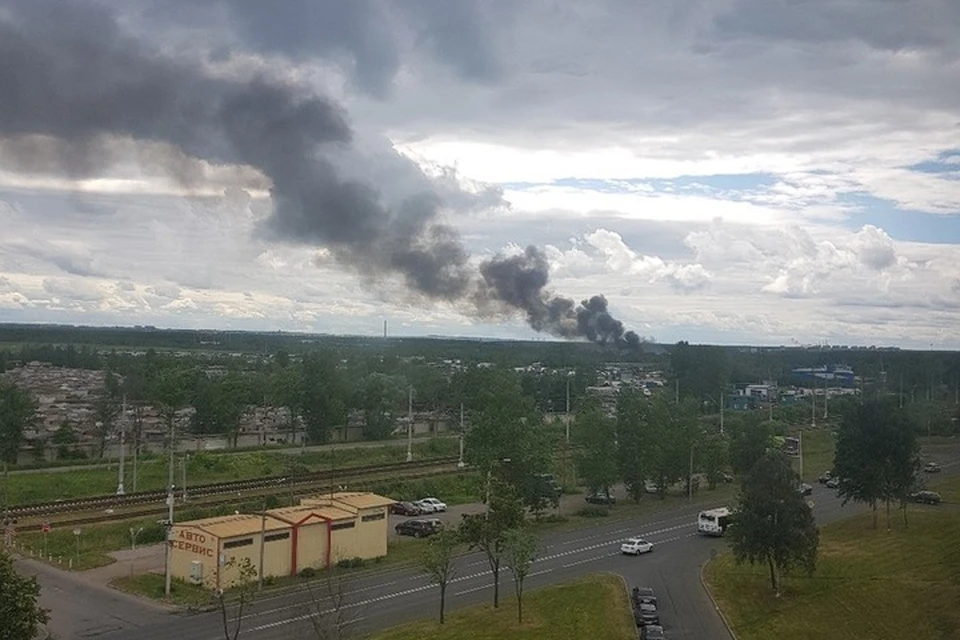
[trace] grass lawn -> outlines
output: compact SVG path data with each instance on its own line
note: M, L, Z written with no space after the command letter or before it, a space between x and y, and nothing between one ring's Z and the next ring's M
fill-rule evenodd
M515 598L510 598L512 585L507 583L499 610L487 604L448 612L446 623L442 626L436 620L413 622L373 635L371 640L509 640L514 639L535 640L566 640L576 638L589 638L593 640L636 640L637 634L623 581L619 576L605 575L593 575L571 583L529 592L524 596L524 622L518 624Z
M293 454L264 450L237 453L225 452L190 452L187 468L188 487L194 485L271 476L282 476L287 473L294 473L400 462L405 459L405 448L400 446L350 447ZM69 471L10 474L7 479L10 505L15 505L111 494L116 491L118 467L115 463L103 468L80 469ZM138 466L137 491L164 489L168 484L168 457L152 454L141 459ZM458 444L454 439L438 438L412 445L416 460L456 455ZM132 490L132 460L126 460L126 486ZM180 478L182 456L177 456L177 482Z
M881 511L878 530L873 530L869 513L822 528L819 566L811 578L801 574L785 578L782 598L773 597L765 566L736 565L728 553L708 564L706 579L740 640L799 640L829 638L927 638L941 640L960 638L960 513L949 505L939 507L911 506L908 512L909 528L905 529L894 510L892 532L885 531L885 518ZM960 481L951 481L952 488L960 488Z
M123 591L173 605L188 608L204 608L212 606L216 603L211 590L176 579L171 580L171 593L168 598L165 593L165 578L162 574L148 573L129 577L115 578L110 585Z

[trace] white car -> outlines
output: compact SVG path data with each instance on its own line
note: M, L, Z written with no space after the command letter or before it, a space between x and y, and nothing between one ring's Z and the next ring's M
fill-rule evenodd
M623 554L636 555L651 552L653 548L652 543L648 542L643 539L638 537L633 537L621 544L621 551Z
M445 512L447 509L447 505L436 498L429 497L420 500L415 503L422 509L424 513L430 513Z

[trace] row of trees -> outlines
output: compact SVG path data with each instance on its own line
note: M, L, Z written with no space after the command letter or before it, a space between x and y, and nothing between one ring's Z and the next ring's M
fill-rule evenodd
M678 404L660 393L649 398L637 391L625 390L619 394L614 414L609 416L600 400L592 398L585 401L576 415L575 441L580 447L576 459L580 476L589 490L608 494L612 485L622 481L631 497L638 502L646 490L647 481L652 481L661 497L665 496L668 487L684 479L691 483L694 468L705 473L712 489L721 478L727 465L728 451L726 440L720 436L715 423L701 419L696 402L684 401Z
M820 537L810 507L797 490L800 480L784 453L769 448L770 436L768 424L755 422L736 432L736 441L731 443L733 467L743 474L734 521L730 529L732 551L737 562L768 564L772 589L780 595L780 576L798 567L811 574L815 569ZM887 530L891 528L891 504L899 503L906 527L908 496L916 487L920 463L917 427L910 419L910 415L891 399L876 399L846 407L837 434L833 472L840 480L838 491L844 503L852 501L872 507L874 528L878 526L878 503L886 504Z

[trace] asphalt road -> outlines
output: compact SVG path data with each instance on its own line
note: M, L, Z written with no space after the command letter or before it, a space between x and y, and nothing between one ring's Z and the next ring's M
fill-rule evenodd
M721 620L699 582L701 564L725 547L725 540L698 536L695 531L696 512L703 507L680 507L671 511L626 521L607 522L588 529L548 534L542 538L541 557L535 564L526 585L531 589L568 580L587 573L612 572L624 576L628 586L650 586L656 591L662 608L662 622L670 638L707 640L729 638ZM240 637L259 640L288 640L313 637L310 619L329 620L336 616L365 632L436 614L439 589L414 569L396 569L354 576L343 583L340 607L333 607L330 594L337 586L318 584L261 598L246 612ZM106 640L216 640L224 636L219 612L178 616L162 615L149 608L137 615L132 601L98 601L102 594L86 594L63 588L52 597L45 592L45 606L68 607L82 616L85 608L91 623L76 627L72 635L60 633L60 639L97 637ZM491 577L483 556L473 553L458 559L458 575L447 589L449 609L491 600ZM842 506L834 491L817 484L811 497L818 523L824 524L864 510L856 505ZM652 553L637 557L621 556L618 543L632 535L641 535L656 545ZM509 571L501 572L501 596L504 607L513 605ZM960 462L942 458L945 476L960 472ZM105 622L99 622L94 612L104 615Z

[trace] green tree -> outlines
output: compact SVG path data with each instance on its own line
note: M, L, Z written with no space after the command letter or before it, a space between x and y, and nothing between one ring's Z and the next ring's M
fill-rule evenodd
M105 393L96 400L94 407L94 413L96 420L96 436L97 447L96 452L98 458L102 458L105 453L108 438L112 434L115 422L120 412L120 406L115 399L109 394Z
M454 561L457 548L460 542L457 531L445 530L430 538L420 557L420 567L432 583L437 584L440 590L439 620L442 625L445 621L445 602L447 586L457 575L456 567Z
M873 524L877 527L877 505L880 500L886 503L887 527L890 528L890 502L904 497L910 491L920 465L918 444L914 426L904 411L898 409L890 400L868 400L852 407L843 415L838 432L833 469L840 480L838 492L845 502L852 501L871 505L873 512Z
M491 498L486 512L481 514L464 514L458 531L462 540L473 550L479 550L485 555L492 574L494 587L493 604L495 608L499 606L499 577L502 558L504 553L507 532L522 525L524 521L524 512L523 505L510 484L496 480L491 489Z
M602 406L598 398L588 398L581 407L576 416L575 442L581 446L576 455L576 460L579 473L590 491L603 493L609 495L611 486L618 480L617 453L617 435L614 422L604 414Z
M727 530L735 560L738 564L746 562L753 564L765 562L768 566L772 589L779 598L780 592L780 576L799 566L810 574L815 570L819 540L819 534L810 508L798 490L799 480L785 454L778 451L769 451L762 456L743 480L734 517L734 525Z
M0 461L3 465L3 506L5 510L8 505L8 466L16 464L24 436L24 431L35 423L36 419L37 402L30 393L17 386L12 382L7 380L0 380Z
M505 537L505 561L513 576L518 610L518 622L523 623L523 597L524 583L538 554L538 541L535 535L529 531L523 528L510 530Z
M646 412L649 401L637 390L623 390L618 397L616 419L616 429L618 441L617 458L620 479L624 482L628 495L638 503L644 494L646 481L649 476L650 457L648 450L651 430L647 419Z
M723 474L729 463L728 441L717 434L711 434L704 437L698 449L699 459L699 467L706 476L709 488L714 489L723 478Z
M730 463L734 473L741 477L747 475L754 464L760 460L770 445L772 438L770 423L763 420L759 414L754 413L727 420L726 429L729 439L729 453Z
M525 505L538 515L552 501L555 505L559 497L544 491L543 483L536 476L550 470L550 447L540 414L529 397L523 395L516 376L502 373L497 376L486 380L484 389L477 393L476 400L481 408L474 416L465 440L465 456L467 461L481 471L498 474L511 484Z
M38 626L47 622L49 618L48 611L38 606L37 602L40 592L40 586L35 577L24 577L15 570L11 556L0 548L0 640L21 640L33 638L37 635Z
M646 417L650 437L647 448L650 474L656 485L661 500L665 498L667 488L688 475L693 446L695 447L698 429L695 405L691 402L685 402L678 405L667 400L663 395L653 397L646 409Z
M57 430L51 438L51 443L57 447L57 459L63 459L73 457L70 447L78 442L78 438L73 429L72 424L67 420L62 421Z
M377 373L371 373L362 380L359 390L358 404L362 407L364 414L364 423L363 434L365 439L372 440L380 440L390 438L396 426L396 416L409 390L406 380L402 377Z
M299 402L299 407L309 441L316 444L328 442L334 426L347 423L347 412L346 393L337 370L335 355L323 352L305 354L301 367L302 375Z

